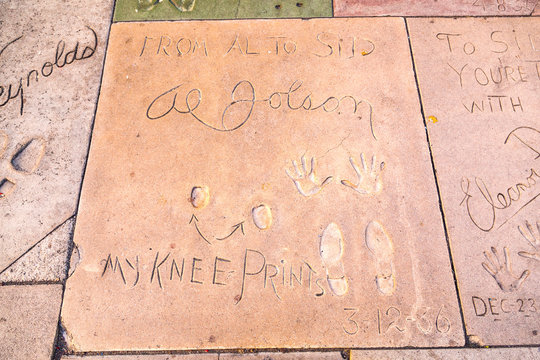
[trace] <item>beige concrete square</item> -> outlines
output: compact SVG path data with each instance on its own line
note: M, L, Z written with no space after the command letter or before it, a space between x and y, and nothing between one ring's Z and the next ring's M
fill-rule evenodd
M538 0L455 0L449 1L427 0L413 0L409 1L397 0L334 0L334 16L386 16L390 15L395 16L505 16L530 15L538 4Z
M24 0L2 2L0 14L0 28L10 30L0 32L0 212L1 216L0 237L0 273L4 270L26 251L74 214L78 198L83 169L86 160L91 126L94 114L112 8L112 1L93 0L82 2L56 0L46 3Z
M470 359L481 360L535 360L540 359L540 348L524 348L506 348L484 349L480 348L470 349L436 349L414 350L355 350L351 351L350 360L431 360L435 359L456 360Z
M462 327L430 159L413 76L409 48L403 19L356 19L113 24L97 116L74 239L81 259L68 283L62 315L72 349L83 351L154 349L309 348L363 346L451 346L463 344Z
M414 57L452 250L467 329L471 342L491 345L540 344L540 199L540 103L537 98L540 91L540 19L536 18L486 19L408 19Z
M52 356L56 334L62 294L62 285L18 285L16 286L0 286L0 359L19 360L33 359L38 360L49 360Z

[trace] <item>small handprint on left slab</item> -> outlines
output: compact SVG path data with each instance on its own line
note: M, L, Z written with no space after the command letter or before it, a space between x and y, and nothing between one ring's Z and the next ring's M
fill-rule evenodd
M18 145L13 155L6 160L10 165L3 167L12 173L10 174L3 174L0 177L0 199L6 198L15 191L17 184L16 178L20 178L21 175L29 175L35 172L39 166L45 152L45 140L37 137ZM0 131L0 161L3 160L7 147L9 138L6 133Z
M316 160L313 156L310 161L310 165L308 165L305 156L301 156L301 169L295 160L292 161L294 172L289 171L289 168L284 170L294 183L299 193L305 197L310 197L317 194L327 185L332 181L333 177L331 176L326 177L324 181L320 182L319 181L316 175Z

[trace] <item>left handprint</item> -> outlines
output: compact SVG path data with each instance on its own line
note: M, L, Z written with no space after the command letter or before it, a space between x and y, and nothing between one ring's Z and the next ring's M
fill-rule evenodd
M316 161L314 157L311 158L311 164L309 170L307 165L305 156L301 157L302 168L300 169L296 161L295 160L291 161L294 168L294 173L292 173L287 169L285 169L286 173L293 181L296 187L300 194L306 197L312 196L318 193L327 185L332 181L333 177L329 176L320 184L315 173Z

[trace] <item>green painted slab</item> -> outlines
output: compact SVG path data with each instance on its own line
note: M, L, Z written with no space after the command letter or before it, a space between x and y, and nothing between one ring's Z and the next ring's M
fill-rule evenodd
M117 0L114 17L114 21L176 20L183 19L231 19L254 18L297 18L332 17L332 0L163 0L159 1L151 0Z

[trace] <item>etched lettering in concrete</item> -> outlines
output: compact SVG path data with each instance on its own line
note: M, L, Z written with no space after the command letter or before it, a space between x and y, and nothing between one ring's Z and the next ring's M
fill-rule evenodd
M487 19L408 19L414 57L441 194L464 312L466 327L470 342L491 345L529 344L538 342L540 274L540 218L539 214L540 180L540 130L538 93L540 89L540 19L536 18Z
M113 24L94 133L74 239L80 254L78 265L67 282L62 319L69 335L69 348L81 351L149 349L349 347L354 346L453 346L463 344L462 327L430 158L413 76L404 20L396 19L357 19L159 23Z
M2 221L0 228L0 274L31 247L74 214L78 198L83 169L86 160L91 126L94 114L112 6L112 1L69 2L53 1L46 6L34 1L24 1L3 3L0 18L0 26L10 31L2 31L0 35L0 210Z

